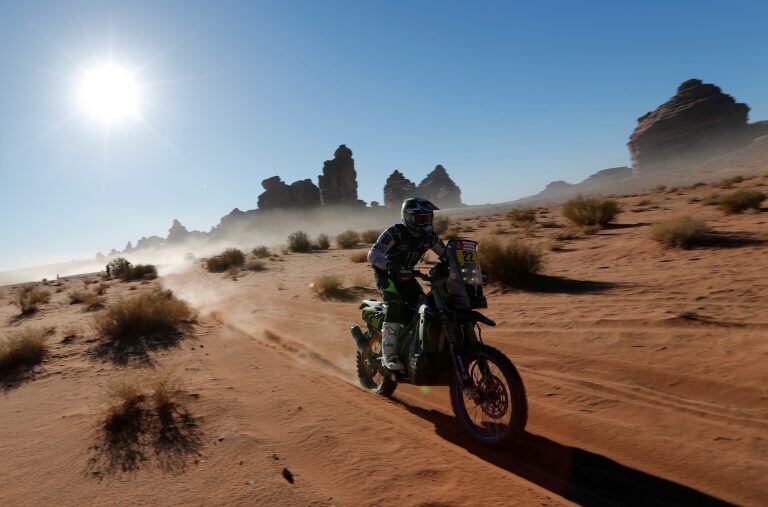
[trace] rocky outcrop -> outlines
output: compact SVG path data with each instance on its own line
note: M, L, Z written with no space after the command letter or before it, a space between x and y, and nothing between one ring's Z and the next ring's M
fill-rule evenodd
M396 169L386 180L384 188L384 203L386 207L399 208L405 198L416 196L416 185Z
M138 240L134 249L135 250L139 250L149 248L162 246L166 240L158 236L150 236L148 237L143 237Z
M749 108L745 103L738 103L729 95L722 93L720 88L712 84L705 84L697 79L691 79L682 83L673 97L653 111L639 118L637 126L631 135L628 145L632 160L632 171L635 176L699 165L711 158L745 146L757 137L768 134L768 128L764 122L753 124L747 123Z
M323 172L318 178L321 201L322 205L360 205L357 195L357 187L356 174L352 152L346 145L342 144L335 151L333 160L324 161Z
M312 208L320 205L320 189L309 179L301 180L294 182L290 185L283 182L279 176L274 176L262 181L262 185L265 190L258 198L258 208L262 210L281 209Z
M449 176L443 165L437 165L418 186L415 193L420 197L428 199L441 208L450 208L459 207L463 205L461 201L461 191Z
M574 185L570 183L566 182L562 180L557 180L549 183L538 195L543 196L552 196L570 192L573 189Z
M178 219L174 219L167 238L167 242L176 243L183 242L189 238L190 234L186 227L183 226Z

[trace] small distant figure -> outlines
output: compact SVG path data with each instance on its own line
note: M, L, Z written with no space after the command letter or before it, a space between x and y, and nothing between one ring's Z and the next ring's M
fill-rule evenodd
M111 277L111 269L110 264L107 264L106 267L106 274L108 279L112 278Z

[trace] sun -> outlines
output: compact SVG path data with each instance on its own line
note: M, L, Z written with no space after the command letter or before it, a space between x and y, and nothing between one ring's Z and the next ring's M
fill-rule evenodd
M92 68L86 71L80 83L79 92L80 105L83 111L95 119L108 124L121 120L139 117L139 88L133 73L113 63L109 62Z

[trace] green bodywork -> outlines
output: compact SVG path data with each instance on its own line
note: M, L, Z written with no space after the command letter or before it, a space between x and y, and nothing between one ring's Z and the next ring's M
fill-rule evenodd
M374 330L381 331L384 318L384 313L380 307L366 307L362 309L362 317L365 322Z

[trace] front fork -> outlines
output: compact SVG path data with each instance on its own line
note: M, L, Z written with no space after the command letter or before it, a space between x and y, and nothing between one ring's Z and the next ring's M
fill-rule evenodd
M433 293L438 311L438 315L446 335L450 351L461 389L472 388L472 382L464 364L462 358L457 349L458 341L452 324L445 309L442 299L438 294Z

